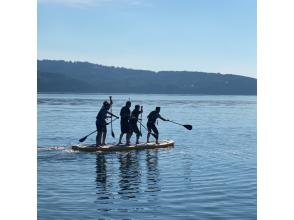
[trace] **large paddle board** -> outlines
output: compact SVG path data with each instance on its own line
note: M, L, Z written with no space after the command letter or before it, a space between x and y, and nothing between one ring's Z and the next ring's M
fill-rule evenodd
M90 152L103 151L109 152L114 151L121 151L138 150L151 149L162 148L166 148L174 146L175 142L171 140L163 140L165 141L160 141L159 144L155 144L155 142L148 143L132 144L130 146L122 145L105 145L97 148L95 144L80 144L71 146L71 147L73 150Z

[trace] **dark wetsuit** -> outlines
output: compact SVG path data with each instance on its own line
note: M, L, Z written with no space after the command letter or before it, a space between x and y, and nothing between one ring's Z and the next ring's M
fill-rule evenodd
M134 132L138 135L140 135L140 132L137 125L138 120L140 112L141 114L142 112L142 111L134 109L132 112L131 117L129 123L130 121L130 127L132 132Z
M156 137L157 140L159 135L159 134L158 130L155 125L157 119L159 118L163 120L166 120L162 118L158 112L154 111L153 111L146 117L148 118L147 125L148 132L151 133L151 131L153 131Z
M130 120L130 109L128 107L124 106L124 108L123 106L120 112L121 120L120 122L121 126L121 133L129 133L130 131L129 118Z
M96 117L96 127L98 132L105 132L107 131L106 124L106 119L108 111L104 106L103 106L98 113Z

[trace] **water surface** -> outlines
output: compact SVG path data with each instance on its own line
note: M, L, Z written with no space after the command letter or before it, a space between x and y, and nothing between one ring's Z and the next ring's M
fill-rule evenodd
M159 121L160 139L171 139L176 141L175 148L112 153L92 153L74 152L67 148L72 144L76 144L80 138L95 130L95 117L104 99L108 99L108 94L38 94L38 219L174 219L256 219L256 96L206 96L184 95L145 95L121 94L113 95L114 102L113 113L118 114L121 107L130 97L133 104L144 105L143 119L145 124L147 114L157 106L162 106L161 116L185 124L193 124L193 131L188 131L184 127L167 122ZM116 142L120 131L118 120L114 124L115 140L108 131L107 139L109 143ZM88 137L85 143L95 143L95 135ZM146 133L143 129L143 142L146 138Z

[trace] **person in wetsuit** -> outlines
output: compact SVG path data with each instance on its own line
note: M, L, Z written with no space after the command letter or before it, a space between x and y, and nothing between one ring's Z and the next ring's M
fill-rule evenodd
M133 131L136 135L136 144L139 144L139 138L141 134L138 128L137 123L139 119L139 114L143 113L143 106L141 106L141 111L140 109L140 105L136 105L134 110L132 111L130 121L129 119L131 131L130 135L130 139L133 133Z
M149 143L149 140L151 132L153 131L154 134L152 135L154 136L156 140L156 144L159 144L158 140L159 136L159 134L158 130L155 125L157 119L159 118L164 121L169 121L168 119L164 119L159 113L160 113L160 107L156 107L156 109L154 111L150 112L148 116L146 117L148 118L147 125L148 132L147 137L147 143Z
M104 101L102 106L96 117L96 127L97 131L96 142L96 147L98 147L102 145L105 145L105 141L107 132L107 129L106 124L107 126L106 118L112 116L118 118L118 117L108 111L113 103L111 99L110 100L110 104L108 101ZM111 116L107 116L107 114L109 115Z
M126 145L129 145L130 143L130 127L129 123L131 112L130 113L131 102L129 101L127 101L125 106L121 108L120 114L121 118L120 124L121 126L121 132L118 144L122 144L122 138L125 133L126 135Z

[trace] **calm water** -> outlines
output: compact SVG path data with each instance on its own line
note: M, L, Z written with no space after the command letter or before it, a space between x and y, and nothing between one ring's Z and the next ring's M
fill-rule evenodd
M73 152L67 148L72 144L76 144L80 138L95 130L95 118L103 100L108 98L108 94L38 94L38 219L169 219L232 219L236 220L247 219L256 219L256 96L201 96L167 95L113 95L114 102L113 113L118 114L121 107L130 96L133 103L144 105L143 119L146 124L146 115L158 105L162 107L161 116L185 124L192 124L194 130L190 131L181 126L167 122L159 121L160 139L171 139L177 141L174 148L166 149L111 153L93 153ZM114 125L115 139L108 133L107 139L109 143L116 142L119 135L119 121L115 121ZM95 135L89 137L84 143L95 143ZM146 132L143 133L145 142Z

